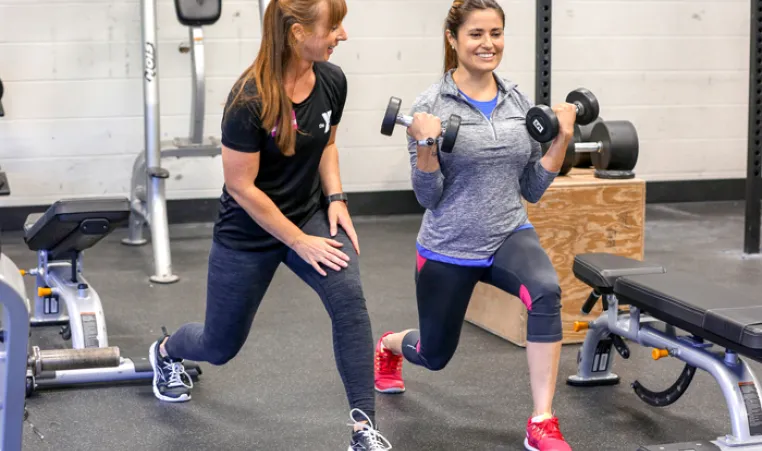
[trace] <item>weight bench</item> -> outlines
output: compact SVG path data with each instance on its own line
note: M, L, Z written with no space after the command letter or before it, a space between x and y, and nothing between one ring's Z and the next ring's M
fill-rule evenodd
M613 360L612 347L624 358L629 358L629 349L624 339L653 348L652 357L656 360L665 357L675 357L686 363L675 384L661 392L650 391L635 380L633 387L636 394L649 405L660 407L672 404L685 393L697 368L705 370L713 376L720 386L730 413L732 434L709 441L641 447L639 451L716 450L762 450L762 408L760 404L758 380L741 356L762 362L762 302L740 293L734 293L706 281L700 277L682 272L668 272L663 266L610 254L593 253L576 255L573 267L574 276L594 289L581 310L587 315L598 300L602 301L603 313L591 322L575 322L575 330L588 330L578 358L578 373L568 378L567 384L579 386L588 386L618 383L619 377L611 372ZM629 310L619 310L623 305L629 305ZM677 329L687 333L679 336ZM712 350L715 345L723 349Z
M61 326L61 334L64 340L71 340L71 349L42 350L33 346L27 377L27 394L41 387L122 380L152 379L153 371L146 358L139 362L121 357L119 347L109 346L105 317L100 297L83 276L82 252L91 248L117 228L126 224L130 214L130 206L128 198L102 198L63 200L54 203L43 213L29 215L24 226L24 239L29 249L38 253L38 267L22 273L37 277L33 309L30 313L30 327ZM191 365L195 371L187 373L192 377L198 368Z

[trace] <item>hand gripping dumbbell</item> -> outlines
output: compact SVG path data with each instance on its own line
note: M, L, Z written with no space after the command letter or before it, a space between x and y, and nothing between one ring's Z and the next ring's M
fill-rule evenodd
M399 114L401 107L401 99L395 97L391 97L381 125L381 134L388 136L392 136L395 125L401 125L407 127L412 126L413 117ZM442 128L442 142L440 147L442 151L448 153L452 152L459 130L461 122L460 116L452 114L449 119L446 126Z
M533 107L528 111L526 118L526 126L529 133L532 138L541 143L545 143L554 139L559 134L559 125L558 118L550 106L540 104ZM599 111L599 104L597 98L588 90L584 88L579 88L567 94L566 102L575 106L577 114L576 123L583 125L591 123L598 117Z
M574 165L576 154L581 153L589 153L595 170L595 177L609 179L628 179L634 177L633 170L637 162L639 151L639 142L637 132L632 122L622 120L616 121L601 121L596 123L590 133L590 142L579 142L580 134L576 133L574 139L570 141L561 170L559 175L566 175Z

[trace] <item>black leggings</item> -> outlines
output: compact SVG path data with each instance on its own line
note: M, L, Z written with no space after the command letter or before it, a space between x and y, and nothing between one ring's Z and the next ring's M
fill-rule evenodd
M533 228L519 230L509 236L495 254L493 266L487 267L469 267L423 259L419 255L416 270L416 289L420 331L412 331L405 335L402 346L403 354L408 361L435 371L443 369L453 356L458 344L462 326L471 296L477 283L481 282L489 284L520 298L528 309L527 340L531 342L556 342L562 340L561 307L560 301L561 293L557 274L546 253L540 245L538 236Z
M340 226L339 233L333 238L343 244L342 251L350 257L349 266L338 272L326 267L327 276L320 275L294 251L284 246L265 252L249 252L233 250L213 242L209 258L207 287L206 322L185 324L172 334L165 345L168 356L222 365L236 356L246 341L256 313L278 267L283 263L312 288L320 297L332 321L334 357L351 407L360 409L373 419L375 411L373 341L369 317L361 284L359 260L351 242ZM302 229L306 234L325 237L331 237L326 212L321 210L312 217Z

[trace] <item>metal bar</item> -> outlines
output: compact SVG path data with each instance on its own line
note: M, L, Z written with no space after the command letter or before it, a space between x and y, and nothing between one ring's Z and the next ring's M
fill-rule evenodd
M4 254L0 254L0 297L2 326L5 331L5 340L0 345L0 395L0 450L22 450L23 427L26 390L25 390L28 338L29 334L28 307L25 301L26 296L24 282L17 266Z
M552 26L552 0L536 0L536 31L535 58L535 104L542 104L550 106L551 100L551 48Z
M160 116L158 67L156 7L155 0L142 0L142 38L144 74L143 78L144 104L144 114L146 167L160 167L160 143L159 122Z
M191 60L192 94L190 120L190 142L193 144L201 144L203 140L205 108L205 72L204 37L202 27L189 27L189 38L191 42Z
M586 143L575 143L574 147L576 152L584 153L585 152L592 152L592 153L600 151L601 147L601 142L588 142Z
M762 159L760 155L762 139L762 89L762 0L751 0L750 58L749 89L749 108L747 174L745 198L746 202L745 219L744 252L748 254L756 254L760 253L760 194L762 190L762 181L760 177L760 171L762 164Z
M260 25L262 26L263 24L263 20L268 3L269 5L269 0L259 0L260 21Z

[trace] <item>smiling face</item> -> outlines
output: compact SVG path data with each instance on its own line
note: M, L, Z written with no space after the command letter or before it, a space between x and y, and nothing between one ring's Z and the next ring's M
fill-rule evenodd
M341 7L344 3L333 0L324 0L319 3L317 19L312 30L308 30L299 24L295 25L294 33L297 37L298 43L298 53L303 59L313 62L328 61L338 43L347 40L347 34L343 26L342 20L346 9Z
M447 31L448 42L457 51L458 65L469 72L473 73L490 72L495 70L499 65L502 59L504 47L504 22L499 12L494 9L479 9L469 12L465 20L457 30L457 37L453 36L450 30Z

